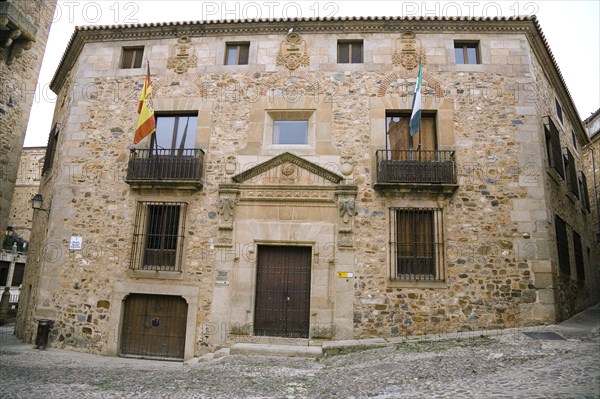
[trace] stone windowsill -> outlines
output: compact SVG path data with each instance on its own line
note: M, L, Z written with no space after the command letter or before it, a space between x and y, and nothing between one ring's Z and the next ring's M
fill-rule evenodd
M387 285L390 288L400 288L433 289L443 289L447 288L447 282L443 280L388 280Z
M183 273L180 271L166 271L146 270L142 270L138 269L134 270L129 269L127 273L128 277L133 278L163 279L166 280L183 280Z

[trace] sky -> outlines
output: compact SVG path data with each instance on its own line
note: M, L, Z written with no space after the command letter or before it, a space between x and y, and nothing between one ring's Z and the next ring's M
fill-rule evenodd
M25 147L46 146L57 96L48 88L75 27L83 25L103 25L178 21L259 18L369 16L458 16L483 17L529 15L536 15L569 89L580 116L584 119L600 108L600 0L550 1L521 1L511 0L479 1L469 0L447 1L337 1L306 0L286 1L267 0L245 1L204 1L182 0L175 1L145 0L141 1L112 0L79 1L69 0L59 0L56 7L34 99L25 140Z

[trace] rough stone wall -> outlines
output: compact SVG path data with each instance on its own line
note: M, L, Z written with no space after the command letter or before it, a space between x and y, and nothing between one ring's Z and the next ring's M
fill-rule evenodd
M4 47L0 53L0 226L4 229L8 221L19 164L20 157L32 103L35 99L34 94L49 31L53 16L56 0L13 0L2 4L18 12L28 20L31 25L37 28L34 42L19 48L25 41L22 34L9 48ZM14 56L19 51L23 55L19 57ZM32 48L26 49L30 44ZM11 15L16 15L11 10Z
M454 65L453 35L422 34L422 43L427 52L425 92L425 109L438 109L441 144L456 151L459 187L451 196L417 192L407 193L374 190L375 153L385 141L385 131L379 130L387 110L409 110L417 70L401 73L390 64L392 48L383 35L365 36L365 64L336 65L332 39L325 34L305 35L312 58L310 66L291 74L273 64L281 36L252 36L258 47L249 54L263 64L226 68L219 65L221 57L210 52L223 46L222 39L203 37L197 45L211 65L202 65L179 76L159 62L176 42L174 38L146 42L146 56L151 60L157 110L198 110L197 146L206 148L204 186L200 191L168 190L133 190L124 180L137 115L135 111L145 71L117 69L121 47L135 42L86 44L60 95L54 120L62 125L54 170L41 192L52 205L52 213L36 234L55 246L60 256L44 256L26 276L29 284L43 275L41 283L32 289L32 311L22 327L31 335L35 327L31 314L56 320L51 341L56 344L105 354L110 330L119 329L119 320L108 317L115 285L123 281L165 287L183 285L199 289L195 353L203 351L203 324L210 321L216 257L230 256L207 246L218 234L218 185L228 179L223 168L228 157L251 159L253 145L249 138L255 118L265 118L264 112L254 112L252 95L281 97L293 94L300 102L308 98L319 106L330 103L330 141L336 151L320 152L318 145L308 158L323 165L334 157L350 160L354 167L349 183L358 185L352 252L356 263L354 278L354 337L362 337L495 328L554 321L554 280L544 280L555 266L555 252L547 208L550 198L559 196L546 176L541 116L545 114L548 100L531 94L536 65L524 34L461 35L460 39L480 39L483 65ZM389 282L388 237L389 207L425 205L443 208L446 282L441 288L397 287ZM136 204L138 200L183 201L188 203L183 273L171 279L133 274L129 267ZM84 237L83 251L67 251L70 236ZM261 161L270 158L265 149L257 148ZM573 225L584 221L573 215ZM569 205L553 201L553 207ZM249 167L238 163L239 172ZM551 89L540 89L542 97Z

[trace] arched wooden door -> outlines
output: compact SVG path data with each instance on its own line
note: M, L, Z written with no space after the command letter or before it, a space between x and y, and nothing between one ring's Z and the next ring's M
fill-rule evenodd
M130 294L125 301L121 339L121 355L149 358L170 359L183 359L184 355L187 317L187 302L179 296Z

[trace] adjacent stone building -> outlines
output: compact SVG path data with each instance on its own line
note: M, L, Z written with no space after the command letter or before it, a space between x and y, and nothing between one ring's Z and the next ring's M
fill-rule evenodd
M299 342L511 327L561 321L596 301L598 252L593 237L581 149L590 142L536 18L388 18L257 20L81 27L74 34L51 85L58 98L40 190L46 212L35 211L30 260L23 285L27 305L19 314L16 333L28 343L35 338L36 319L52 318L51 345L98 353L181 359L236 342ZM134 146L133 135L147 60L150 65L158 132ZM409 122L420 60L422 64L422 116L419 130L409 135Z
M31 205L31 199L38 192L41 175L41 168L45 154L45 147L28 147L23 149L17 176L12 203L5 235L3 237L3 244L0 256L0 293L8 286L10 295L9 302L15 309L19 300L21 286L23 279L32 224L33 212Z
M48 36L50 25L52 21L56 0L2 0L0 4L0 225L3 230L7 226L19 163L31 107L35 97L36 85Z

